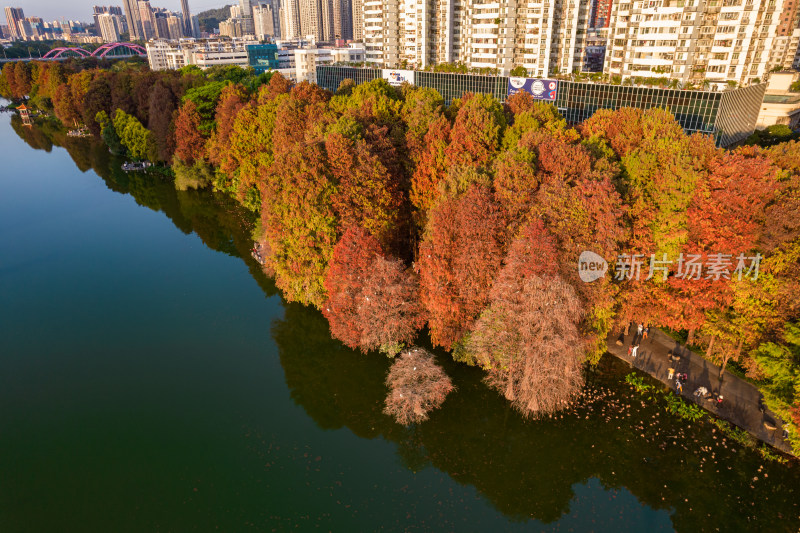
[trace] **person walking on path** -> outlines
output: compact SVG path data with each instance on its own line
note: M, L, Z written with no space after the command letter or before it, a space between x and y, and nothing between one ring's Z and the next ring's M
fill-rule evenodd
M646 340L648 337L649 330L649 326L647 325L646 324L643 330L643 340Z
M637 354L638 348L639 347L638 344L632 347L631 354L632 358L635 359Z
M678 394L682 394L682 387L683 385L680 379L680 378L676 380L676 389Z
M673 368L669 368L668 371L668 380L672 380L674 376L675 369Z

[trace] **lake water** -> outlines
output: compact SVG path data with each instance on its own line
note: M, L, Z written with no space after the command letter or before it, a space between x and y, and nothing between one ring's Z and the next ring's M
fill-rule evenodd
M47 124L28 129L5 113L0 118L0 528L1 532L250 531L278 529L508 531L649 531L746 530L797 531L800 521L800 468L765 461L755 452L725 438L710 423L683 423L634 393L623 382L628 366L608 357L590 375L587 396L575 410L550 420L525 421L481 381L481 372L439 358L458 388L428 422L407 430L381 413L389 361L379 354L359 355L331 339L325 320L316 310L284 302L249 254L252 216L225 199L207 192L179 192L159 177L121 172L121 162L92 140L71 139Z

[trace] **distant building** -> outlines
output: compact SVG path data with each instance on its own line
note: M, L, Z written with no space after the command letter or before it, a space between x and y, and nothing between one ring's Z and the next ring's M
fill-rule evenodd
M24 13L22 8L5 7L5 14L8 27L10 32L9 37L13 39L21 39L22 35L20 29L20 22L24 20Z
M353 33L352 0L333 0L333 39L349 40L353 39Z
M588 29L584 54L583 69L584 72L602 72L603 70L607 44L607 36L608 30L604 28Z
M120 36L122 32L122 17L119 15L113 14L106 12L95 16L99 29L99 33L104 42L115 42L120 41Z
M184 32L184 26L182 18L174 14L170 14L170 15L166 17L169 35L169 39L177 40L185 36L187 37L191 37L191 35L186 35Z
M254 7L252 11L253 14L254 34L258 40L263 40L276 37L276 33L274 24L273 9L271 5L262 5Z
M255 31L253 19L253 7L250 0L240 0L239 11L239 16L243 34L248 35L253 35Z
M123 0L123 6L127 21L128 30L130 33L130 38L133 40L144 40L143 33L138 2L138 0Z
M188 65L195 65L203 69L220 65L235 65L245 68L249 66L249 59L246 45L260 44L252 39L224 39L208 40L182 39L178 41L158 40L149 41L146 45L148 60L151 70L160 70L179 69Z
M248 65L253 68L256 73L260 74L269 70L278 70L280 66L278 52L278 46L272 42L268 44L252 44L246 46L248 57Z
M188 37L198 37L198 35L195 35L192 25L192 18L188 4L188 0L181 0L181 10L183 30L183 34Z
M139 0L138 5L139 15L142 31L140 38L146 41L156 37L156 21L149 0Z
M360 42L363 38L364 23L363 14L363 0L351 0L351 21L353 33L353 39Z
M800 129L800 93L789 91L790 85L798 80L798 72L777 72L771 73L758 118L757 128L762 129L774 125L786 125L793 129Z
M119 15L122 20L125 20L123 12L121 7L115 6L93 6L93 15L95 30L98 35L102 35L102 33L98 17L103 14ZM119 25L119 32L121 33L125 31L123 26Z
M226 36L232 38L240 38L245 35L243 26L240 18L231 18L219 23L219 32L220 36Z
M300 28L303 37L313 37L317 41L330 41L334 39L333 30L333 5L331 0L299 0Z
M591 6L592 11L590 19L590 28L608 28L611 20L612 7L613 1L611 0L592 0Z
M317 66L330 65L337 63L358 63L364 61L365 51L363 44L359 43L352 43L348 47L334 48L299 48L294 50L295 75L291 77L297 82L307 81L313 83L317 83Z
M261 6L269 6L272 12L274 33L273 37L277 39L281 37L280 28L280 0L261 0Z
M280 14L280 34L282 39L287 40L301 38L303 35L301 31L299 0L282 0L281 5L279 10Z

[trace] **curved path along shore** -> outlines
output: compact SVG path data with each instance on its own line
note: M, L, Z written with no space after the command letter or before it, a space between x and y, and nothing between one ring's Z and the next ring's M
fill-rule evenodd
M628 355L628 349L632 342L637 329L633 324L621 344L616 343L622 339L618 330L610 335L607 340L609 352L640 370L649 374L668 386L672 391L676 393L675 381L669 379L669 369L673 367L676 372L688 374L688 379L683 388L682 397L699 405L719 418L726 420L747 431L755 437L788 454L792 454L790 443L784 439L781 420L767 409L762 412L760 405L761 392L753 385L725 370L722 380L719 379L719 366L715 365L676 341L661 331L651 328L648 338L641 342L635 359ZM692 393L700 387L704 387L710 391L715 391L724 397L722 404L718 406L714 402L697 397ZM679 356L679 360L673 363L670 357L672 353ZM769 425L775 425L776 429L769 429Z

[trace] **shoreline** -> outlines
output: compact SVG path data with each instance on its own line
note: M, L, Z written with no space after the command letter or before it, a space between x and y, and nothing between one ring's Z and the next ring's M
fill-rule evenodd
M621 346L616 343L620 338L619 333L612 333L607 338L607 351L612 355L654 378L667 386L669 390L675 392L675 385L673 380L668 379L668 370L672 364L675 371L688 374L688 379L680 395L684 401L694 403L715 417L726 421L746 431L755 438L792 457L796 457L788 440L782 438L783 428L783 421L765 406L763 412L759 407L759 399L762 395L754 385L734 375L726 370L723 375L723 380L718 379L720 368L657 329L651 327L649 338L641 342L637 357L633 358L626 353L635 335L635 327L631 326L629 335L625 336ZM723 405L717 406L692 394L698 387L705 387L710 391L716 391L724 396ZM770 430L763 423L769 419L776 422L777 429ZM677 354L681 359L675 363L670 363L669 354Z

